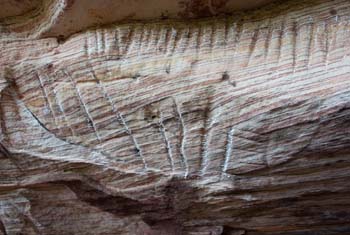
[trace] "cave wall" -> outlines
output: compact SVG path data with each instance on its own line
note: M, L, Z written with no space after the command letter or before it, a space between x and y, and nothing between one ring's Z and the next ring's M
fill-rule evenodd
M160 11L144 18L138 7L135 19L110 18L102 19L98 24L84 21L87 10L97 2L59 1L28 1L9 16L9 11L2 14L0 41L0 125L0 234L55 234L244 235L284 235L350 234L350 152L350 2L341 0L298 0L252 5L247 1L230 8L230 1L223 5L222 14L187 15L177 14L164 17ZM70 29L62 27L62 22L72 20ZM81 14L73 13L81 5ZM260 8L245 11L247 6ZM118 9L111 3L111 9Z

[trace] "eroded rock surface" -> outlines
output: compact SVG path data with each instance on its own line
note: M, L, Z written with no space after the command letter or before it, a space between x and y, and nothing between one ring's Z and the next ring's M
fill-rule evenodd
M0 234L106 234L269 235L350 234L350 108L350 2L341 0L329 1L303 1L299 0L265 7L242 16L194 20L171 20L143 23L128 23L90 29L63 40L59 38L45 38L35 30L20 33L33 35L24 41L16 31L9 31L1 36L0 77L1 100L0 105L1 129L0 162ZM48 10L46 17L53 17Z

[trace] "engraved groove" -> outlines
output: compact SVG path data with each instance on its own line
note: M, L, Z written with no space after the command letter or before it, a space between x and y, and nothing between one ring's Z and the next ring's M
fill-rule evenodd
M171 170L174 171L174 161L173 157L171 144L166 132L166 129L164 125L163 120L162 113L160 113L160 119L158 125L159 125L159 129L162 135L166 145L167 151L168 160L171 167Z
M121 113L117 110L114 103L108 93L105 87L102 83L97 77L94 71L92 70L91 69L91 73L98 86L102 91L104 98L107 100L111 107L112 111L116 116L116 118L117 122L123 126L125 131L129 136L131 139L136 151L136 155L141 159L145 170L146 168L147 170L147 164L144 157L141 149L135 137L132 133L127 124Z
M100 137L97 129L91 115L82 98L82 96L80 92L80 90L77 85L73 78L71 77L65 69L62 69L62 71L68 78L72 84L72 85L74 88L77 95L77 97L80 103L80 105L84 111L85 114L89 125L91 125L94 131L96 137L99 142L100 143L101 143L101 139Z
M183 166L185 169L185 178L188 176L189 172L189 167L185 149L186 137L186 129L185 125L180 108L175 98L173 98L177 114L181 125L180 138L180 153L182 161Z

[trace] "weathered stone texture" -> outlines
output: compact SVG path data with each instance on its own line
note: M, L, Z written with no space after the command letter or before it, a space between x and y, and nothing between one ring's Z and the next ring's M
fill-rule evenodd
M87 30L66 39L42 38L38 33L30 39L23 40L15 33L10 31L0 37L1 138L0 153L0 234L100 234L277 235L350 234L350 2L341 0L305 1L298 0L270 6L240 16L186 21L168 20L146 23L121 24Z

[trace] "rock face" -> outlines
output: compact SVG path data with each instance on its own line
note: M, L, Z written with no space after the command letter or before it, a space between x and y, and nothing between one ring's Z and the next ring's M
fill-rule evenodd
M45 2L44 13L21 27L19 16L4 19L0 39L1 138L0 147L0 235L21 234L57 234L204 235L275 235L350 234L350 2L346 0L326 0L306 1L298 0L269 5L260 9L232 16L191 20L175 19L115 24L86 30L84 24L77 24L82 32L72 35L70 30L61 32L64 37L49 37L44 33L56 31L54 17L65 18L64 10L56 12L54 6L66 6L64 1ZM39 1L33 1L15 12L23 11ZM37 24L37 28L28 27Z

